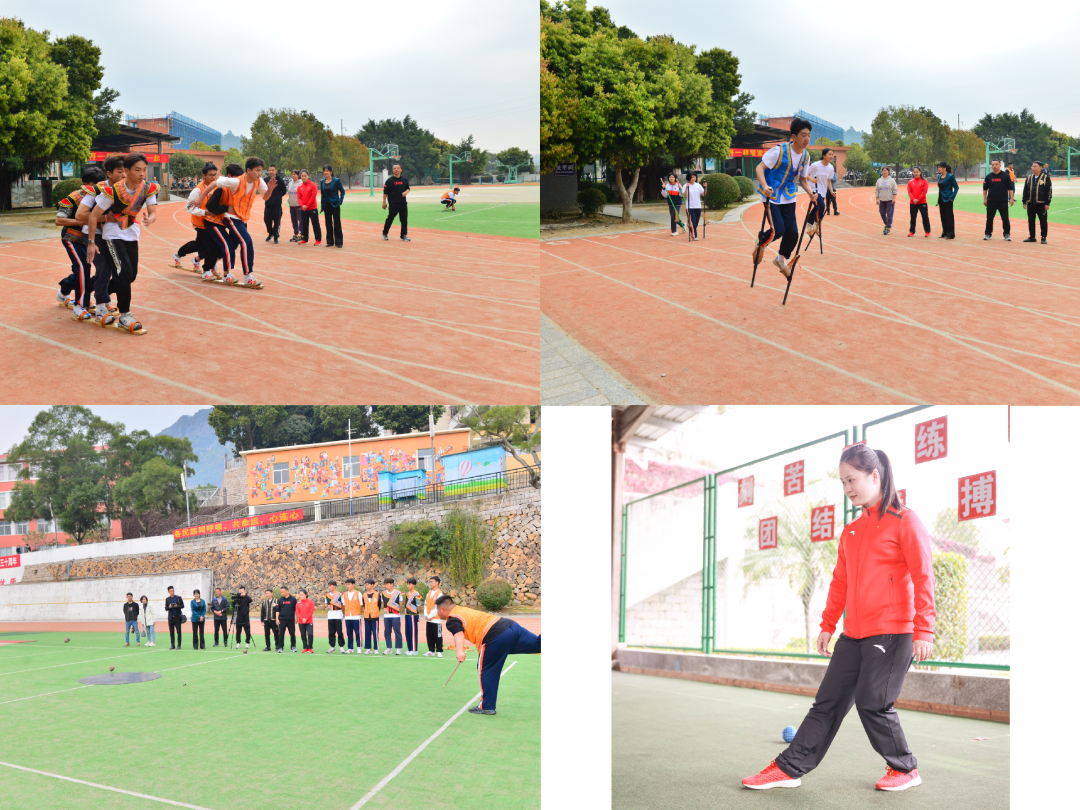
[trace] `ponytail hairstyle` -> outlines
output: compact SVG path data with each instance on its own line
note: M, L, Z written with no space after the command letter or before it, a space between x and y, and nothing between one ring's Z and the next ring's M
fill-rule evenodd
M945 168L946 173L952 173L952 168L944 161L940 161L937 166Z
M881 483L881 497L878 507L879 519L892 509L899 515L905 508L899 497L890 460L884 451L872 449L864 444L855 444L842 451L840 462L848 464L858 470L868 474L878 471Z

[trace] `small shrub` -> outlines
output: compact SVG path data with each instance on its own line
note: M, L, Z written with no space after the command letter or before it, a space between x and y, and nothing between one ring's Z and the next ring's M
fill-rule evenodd
M513 591L511 585L503 579L496 577L492 577L483 581L478 587L476 593L477 599L488 611L498 611L510 603L513 597Z
M51 201L55 209L59 207L60 204L67 195L82 185L81 181L75 178L60 181L52 185L51 196Z
M597 187L589 187L579 191L577 198L578 206L584 216L588 217L596 215L603 207L607 202L607 198L603 192Z
M738 202L742 195L739 185L734 177L726 174L712 174L704 177L702 181L707 181L708 189L705 202L709 209L716 210L728 207Z
M735 180L739 187L742 199L746 199L752 197L754 194L754 182L752 178L744 176L735 176Z
M967 559L961 554L953 552L934 552L932 565L935 581L935 606L937 615L935 626L934 658L943 661L963 661L966 655L967 643L968 595L967 584Z
M864 185L868 187L875 186L880 176L873 170L868 170L864 175Z
M995 651L1008 651L1010 648L1010 635L985 635L978 637L978 647L980 652Z

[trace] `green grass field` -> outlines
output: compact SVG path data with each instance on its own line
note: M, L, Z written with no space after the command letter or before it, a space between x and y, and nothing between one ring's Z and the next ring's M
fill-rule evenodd
M1054 182L1054 196L1048 212L1048 222L1052 224L1080 225L1080 180L1075 180L1070 184L1063 180ZM963 184L954 204L954 210L975 213L985 216L985 207L983 206L981 184ZM1016 190L1016 202L1010 209L1010 220L1015 223L1013 230L1026 232L1027 214L1020 201L1023 188L1022 182L1018 179ZM937 195L934 190L926 196L928 204L932 208L936 205ZM902 190L897 209L903 208L906 215L907 199ZM995 230L1000 231L1000 222ZM1038 235L1038 220L1036 226Z
M170 651L167 634L158 633L157 648L123 647L120 633L68 633L69 645L61 633L6 633L0 640L37 640L33 643L0 645L0 762L212 810L347 809L353 807L479 693L474 650L444 690L443 685L457 661L450 652L443 658L325 654L327 640L316 638L314 655L263 653L260 634L248 655L223 649ZM463 713L363 806L369 808L540 808L540 656L511 656L503 673L496 717ZM124 810L162 806L157 802L0 765L0 806L41 810ZM118 671L160 671L159 680L127 685L82 687L78 678L107 673L110 665Z
M410 199L409 212L409 226L488 235L539 239L539 201L504 201L496 190L470 196L466 188L455 212L446 212L437 201L438 197ZM349 195L342 207L342 218L358 221L382 223L387 213L381 209L381 194L377 192L373 202L367 196ZM392 227L392 235L397 233L397 223Z

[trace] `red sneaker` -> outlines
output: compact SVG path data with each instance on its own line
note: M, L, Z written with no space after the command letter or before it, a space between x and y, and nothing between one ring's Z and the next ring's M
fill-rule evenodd
M300 240L299 239L298 244L307 244L307 240Z
M929 237L931 233L927 232L924 235L924 237Z
M777 787L793 788L801 786L801 779L793 779L777 767L774 760L765 769L755 776L744 778L741 783L746 787L754 789L767 789Z
M322 244L321 240L316 240L315 243L316 246L318 246Z
M918 773L917 768L908 773L900 772L888 767L885 776L878 780L875 786L876 789L888 791L900 791L921 784L921 778Z
M908 237L910 237L914 236L914 232L909 232Z

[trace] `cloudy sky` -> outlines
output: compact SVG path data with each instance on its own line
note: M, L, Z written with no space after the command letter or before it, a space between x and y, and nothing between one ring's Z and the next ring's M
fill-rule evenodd
M1066 33L1080 31L1080 4L1063 0L1045 0L1037 4L1038 33L1030 31L1024 6L1011 0L911 0L902 5L843 0L822 4L775 0L766 4L723 2L695 4L692 13L673 13L674 7L648 0L603 0L617 25L626 25L640 36L667 33L702 50L722 46L740 58L744 89L756 96L753 109L759 113L789 114L799 108L839 125L867 131L878 108L888 105L926 106L955 128L958 114L963 129L972 127L984 113L1019 112L1025 107L1058 130L1080 137L1080 98L1070 85L1076 69ZM772 33L756 38L754 32L766 29L788 32L781 47Z
M538 6L521 0L470 0L469 4L416 0L379 4L335 0L310 4L272 0L223 0L204 6L134 4L115 14L73 14L64 5L15 0L2 13L19 17L31 28L50 31L54 38L76 33L92 40L103 51L104 84L120 91L119 107L132 115L175 111L226 133L245 134L261 108L284 107L309 110L336 132L354 133L369 119L402 118L408 113L439 137L454 143L473 133L478 146L492 152L515 146L533 153L539 151Z
M139 429L143 429L155 434L170 426L181 416L193 414L210 405L142 406L113 406L89 406L94 413L109 421L123 423L129 431ZM15 444L24 438L27 430L38 412L46 410L49 406L0 406L0 453L5 453Z

